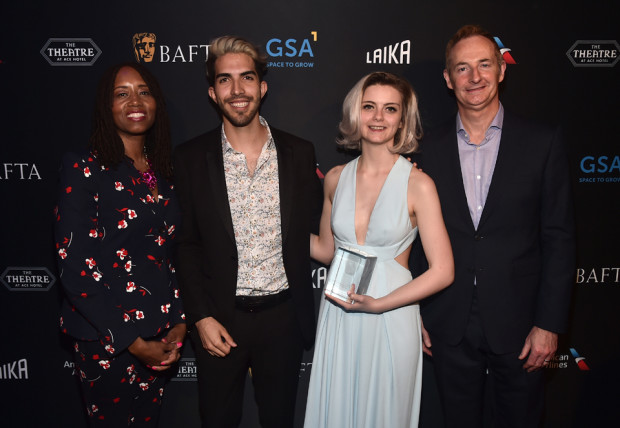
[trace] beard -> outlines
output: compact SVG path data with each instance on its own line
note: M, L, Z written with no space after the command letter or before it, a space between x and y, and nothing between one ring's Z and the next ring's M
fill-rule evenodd
M260 103L255 103L254 97L249 97L246 96L242 97L231 97L227 99L222 103L220 103L219 107L222 114L234 127L245 127L253 121L258 114ZM229 103L236 101L248 101L251 108L243 112L235 112L230 108Z

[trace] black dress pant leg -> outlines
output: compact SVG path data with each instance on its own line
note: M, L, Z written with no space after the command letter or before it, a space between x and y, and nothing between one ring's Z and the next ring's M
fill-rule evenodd
M284 428L293 426L296 397L303 349L303 345L293 303L290 299L274 307L256 312L247 312L236 309L234 320L228 328L229 333L238 346L226 357L213 357L204 350L196 331L191 333L195 344L198 372L202 426L206 428L237 427L241 420L245 381L248 370L250 368L261 427L266 428Z
M523 368L524 360L517 359L522 349L502 354L492 352L486 340L478 308L477 296L474 294L470 316L465 335L459 344L453 345L434 340L432 348L435 372L442 404L446 427L473 428L484 427L487 420L492 420L492 427L511 428L534 428L539 426L544 405L544 374L543 370L527 373ZM490 391L490 396L485 400L485 390ZM486 417L485 411L490 412L490 417Z

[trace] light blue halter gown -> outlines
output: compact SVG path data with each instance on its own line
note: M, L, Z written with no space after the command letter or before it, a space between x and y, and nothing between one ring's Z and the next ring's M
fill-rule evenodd
M421 390L422 358L419 308L417 304L399 308L382 314L347 312L324 298L321 302L305 419L305 428L401 428L418 426L419 408ZM412 164L400 156L385 181L372 212L364 245L358 245L354 228L357 159L350 162L342 170L333 200L331 223L336 246L354 247L377 256L377 262L367 294L377 298L385 295L411 280L411 272L393 259L411 245L417 234L417 228L412 228L407 209L407 187Z

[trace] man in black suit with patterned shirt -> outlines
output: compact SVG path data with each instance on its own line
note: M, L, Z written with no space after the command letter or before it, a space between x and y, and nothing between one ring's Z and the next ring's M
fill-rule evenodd
M241 418L244 385L247 371L251 369L260 422L263 427L285 427L293 425L295 402L302 353L312 345L315 333L315 320L309 252L309 233L318 229L322 203L321 185L317 173L313 144L271 127L259 114L259 108L268 86L263 79L266 69L266 59L254 45L239 37L223 36L211 42L207 64L210 96L222 114L222 126L179 146L175 153L175 171L176 187L183 215L177 254L178 277L196 351L202 423L206 427L238 426Z

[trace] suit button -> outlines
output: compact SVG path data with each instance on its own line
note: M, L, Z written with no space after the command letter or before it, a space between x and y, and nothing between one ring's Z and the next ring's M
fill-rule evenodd
M478 234L476 234L475 236L474 234L474 239L477 241L479 241L483 239L483 236Z

